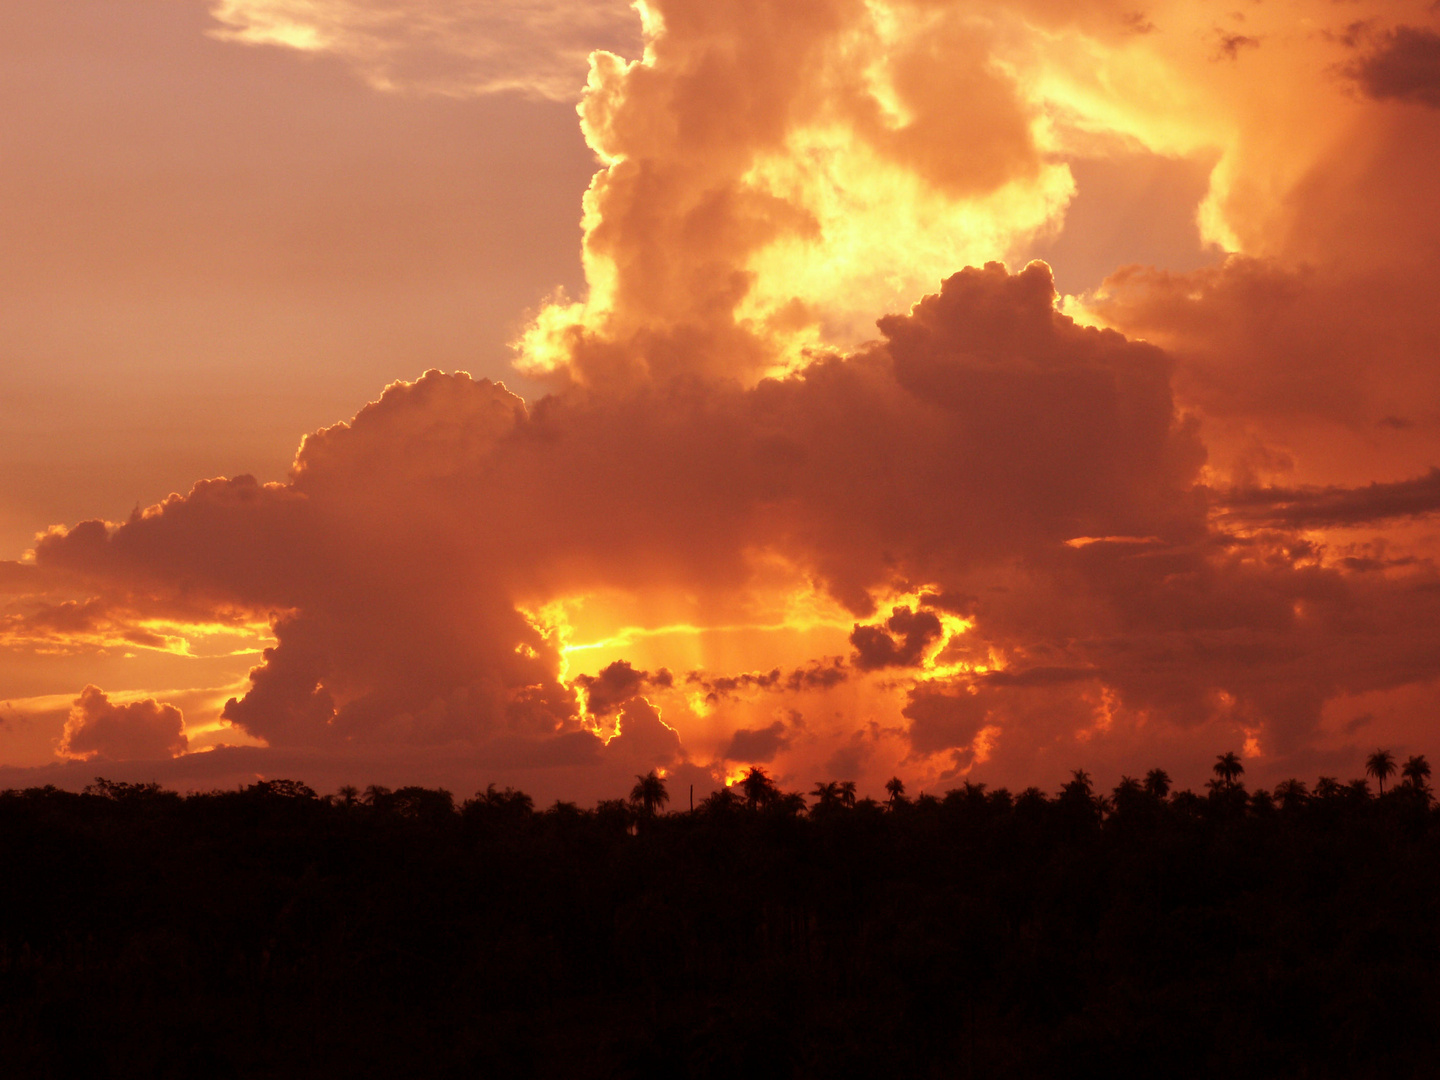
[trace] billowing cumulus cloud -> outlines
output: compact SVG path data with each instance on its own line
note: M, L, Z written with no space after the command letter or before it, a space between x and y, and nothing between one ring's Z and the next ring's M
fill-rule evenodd
M271 614L277 640L226 717L272 744L393 739L433 742L503 729L548 734L576 720L576 699L558 683L558 642L523 613L554 597L614 586L639 591L736 589L752 581L756 550L775 551L861 615L897 580L954 577L970 567L1063 544L1072 535L1183 533L1198 527L1198 505L1183 492L1202 453L1170 405L1163 354L1057 316L1047 270L1038 264L1013 277L999 267L961 272L908 317L885 320L886 343L755 387L680 383L610 398L578 393L544 400L532 411L498 385L436 373L392 388L350 422L308 438L286 484L260 485L247 478L208 481L114 528L88 523L41 538L37 564L111 588L146 589L157 607L203 597L224 608ZM857 629L861 668L913 664L941 632L937 615L896 609L883 632L900 635L886 656ZM618 663L582 682L600 715L668 680Z
M596 53L580 111L587 139L605 164L585 202L587 298L545 308L522 342L522 365L533 374L552 372L592 385L697 367L750 380L818 345L850 347L865 336L875 312L904 305L960 265L1013 256L1061 228L1076 185L1070 164L1135 153L1205 164L1209 183L1194 214L1200 241L1259 257L1275 255L1310 227L1294 213L1329 157L1354 154L1355 139L1377 119L1341 71L1355 60L1356 34L1331 5L1318 5L1298 27L1293 11L1269 7L1223 14L1175 2L1137 13L1123 4L819 0L798 7L745 0L660 0L646 5L647 44L643 57ZM1385 34L1393 8L1365 24Z
M138 700L123 704L112 702L104 691L93 685L86 687L75 701L66 721L58 754L63 757L87 761L110 761L145 760L174 756L185 752L188 746L181 711L174 706L149 699Z
M851 0L815 0L797 6L738 0L713 3L671 0L647 6L649 33L642 59L597 52L580 110L585 137L605 164L585 197L585 263L590 295L578 303L557 302L544 310L521 343L524 369L597 386L697 371L752 381L765 372L800 362L806 348L822 344L852 345L868 336L875 313L907 303L959 266L1002 256L1053 222L1074 187L1066 167L1047 158L1036 107L991 54L1001 31L961 4L873 5Z
M560 678L563 643L529 615L547 598L601 587L708 593L714 607L762 573L756 547L782 555L804 577L819 581L865 622L850 631L865 671L909 666L959 632L933 604L944 594L975 595L980 578L1018 560L1035 572L1074 535L1187 536L1202 528L1199 505L1185 492L1201 454L1165 393L1167 360L1154 349L1075 325L1053 311L1048 276L1038 265L1015 277L998 268L961 273L910 317L887 320L885 344L756 386L670 387L615 399L574 393L527 410L497 386L439 374L395 387L351 423L308 439L287 485L211 480L111 530L92 523L41 540L38 564L125 594L135 610L199 601L273 616L276 641L225 716L272 747L384 745L533 745L532 760L573 761L574 737L622 707L619 748L661 708L668 728L703 742L705 723L686 706L688 681L672 688L635 665L616 663L571 682L590 693L589 718ZM702 676L738 729L774 730L746 719L750 689L804 695L837 687L843 668L819 659L770 677ZM873 599L909 579L935 581L920 609L895 603L873 617ZM985 645L951 641L944 665ZM830 757L844 748L823 730L814 748ZM894 655L879 653L861 630L885 634ZM731 730L710 753L740 753ZM1082 484L1075 459L1091 463Z
M1059 315L1048 271L1038 263L1013 276L998 265L959 272L907 315L882 318L878 343L754 385L681 379L602 396L579 387L528 406L496 384L436 372L393 387L349 422L307 438L286 484L212 480L114 527L91 522L41 538L37 568L125 595L132 611L208 602L227 612L269 613L276 640L224 717L272 747L472 747L497 760L525 744L530 763L620 760L643 769L730 760L871 762L938 775L1007 762L1017 772L1101 746L1121 756L1193 730L1239 731L1265 752L1294 756L1320 737L1326 701L1436 677L1440 642L1414 628L1439 625L1429 564L1365 574L1294 533L1305 494L1270 491L1265 531L1219 529L1211 518L1228 507L1197 482L1206 457L1194 423L1175 408L1166 353ZM753 674L695 671L683 678L623 659L575 674L574 629L545 605L616 589L644 599L688 594L711 626L766 589L773 559L790 569L781 591L818 587L854 619L834 634L853 654ZM776 693L809 713L828 699L879 716L868 744L853 743L856 715L832 707L801 734L766 716ZM1310 499L1333 519L1368 501L1418 513L1426 492L1335 489ZM1232 496L1232 514L1260 498Z

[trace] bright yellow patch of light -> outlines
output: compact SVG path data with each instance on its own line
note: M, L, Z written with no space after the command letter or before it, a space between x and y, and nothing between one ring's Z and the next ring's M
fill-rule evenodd
M803 367L808 351L828 346L851 347L873 336L876 312L904 311L960 267L1001 259L1048 224L1064 209L1074 192L1074 180L1064 163L1047 163L1036 181L1016 181L974 199L953 199L901 164L885 160L847 128L839 124L795 130L781 150L759 156L742 179L744 186L804 208L817 222L816 234L784 236L756 253L747 264L756 281L735 313L740 324L774 338L780 358L765 374L774 375ZM819 316L811 326L777 330L776 315L799 299Z
M1100 329L1113 329L1109 323L1095 312L1088 304L1086 297L1077 296L1072 294L1063 294L1057 300L1056 309L1059 313L1070 318L1079 326Z
M1083 548L1096 543L1130 544L1141 545L1161 542L1159 537L1151 536L1142 537L1111 535L1112 536L1094 537L1085 536L1072 538L1064 541L1065 545L1074 548Z
M292 0L215 0L211 7L212 16L227 27L210 31L211 36L223 40L253 45L276 45L304 51L319 51L330 47L332 40L321 32L318 19L302 20L296 16L297 9L304 11L306 5L298 5ZM319 14L321 5L316 4L314 13Z
M891 130L898 130L913 122L913 113L900 98L893 84L888 56L905 36L905 28L910 19L903 19L892 7L877 0L866 0L865 7L869 15L869 26L878 45L870 62L863 67L861 77L867 92L879 107L883 119Z
M568 301L561 297L545 304L511 346L516 354L515 366L521 373L534 377L542 377L568 365L573 353L573 345L587 320L588 304ZM597 297L596 308L600 306Z
M653 64L653 58L650 51L653 41L664 32L664 26L663 15L644 0L632 0L631 6L640 17L642 33L645 42L646 52L646 61Z
M619 713L610 718L593 716L584 711L581 715L581 725L597 736L606 746L621 734L622 721Z
M625 660L644 668L666 667L678 672L700 669L735 671L803 663L813 658L845 651L853 616L806 577L802 570L776 554L758 551L746 553L754 574L746 588L709 598L660 589L636 593L613 591L568 598L527 617L548 627L564 626L562 638L552 640L562 657L566 682L581 670L594 674L614 661Z
M570 621L570 610L584 599L580 597L554 600L533 608L517 605L516 610L541 637L554 648L560 659L560 667L557 674L560 682L568 682L570 674L567 656L570 649L569 640L574 631Z
M784 631L805 631L823 627L848 630L853 623L843 620L810 619L803 621L782 621L767 623L737 623L709 626L693 624L673 624L656 627L626 626L611 636L597 641L565 645L564 653L620 649L642 639L672 636L696 636L708 634L766 634Z
M30 651L44 655L73 655L86 652L119 651L129 655L135 650L192 659L232 657L257 654L275 641L269 622L254 621L236 623L187 621L151 618L132 621L116 618L102 620L95 626L75 631L29 626L17 619L0 626L0 646ZM210 639L227 637L240 647L219 651L209 648L196 649Z

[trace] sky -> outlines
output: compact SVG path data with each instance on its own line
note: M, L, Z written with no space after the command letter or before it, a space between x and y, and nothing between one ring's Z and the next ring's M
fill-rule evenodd
M650 768L698 797L760 765L788 790L836 778L936 792L968 782L1053 789L1082 767L1106 785L1157 766L1198 787L1219 752L1241 752L1251 783L1357 773L1370 750L1431 754L1440 699L1440 304L1440 7L1411 0L785 0L79 0L0 10L0 787L85 784L96 775L199 790L288 776L314 785L520 786L541 800L614 797Z

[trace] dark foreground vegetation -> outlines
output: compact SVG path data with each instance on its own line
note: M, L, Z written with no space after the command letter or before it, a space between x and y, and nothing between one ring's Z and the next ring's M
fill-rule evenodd
M667 813L663 779L640 777L631 798L584 811L564 802L538 812L523 793L492 788L461 804L436 789L347 789L327 799L285 780L185 798L154 786L97 782L84 795L44 789L0 793L0 1070L13 1077L990 1077L1107 1076L1430 1077L1440 1068L1440 824L1423 759L1411 759L1402 779L1388 755L1369 761L1384 793L1332 780L1247 792L1238 759L1222 755L1207 794L1174 793L1161 770L1101 796L1081 772L1056 796L971 787L911 801L894 781L886 803L855 799L853 784L818 784L809 799L781 793L756 769L737 794L721 793L690 812Z

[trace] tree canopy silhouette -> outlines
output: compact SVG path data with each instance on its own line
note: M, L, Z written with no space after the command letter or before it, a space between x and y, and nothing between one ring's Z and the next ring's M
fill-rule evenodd
M761 766L752 766L740 783L747 805L753 809L768 807L779 797L779 793L773 781Z
M1416 755L1408 757L1401 770L1405 784L1418 791L1429 792L1428 781L1431 774L1431 768L1424 755Z
M1386 780L1395 773L1397 768L1393 754L1389 751L1384 749L1378 749L1367 757L1365 764L1365 769L1367 774L1376 778L1379 784L1380 794L1384 794Z
M299 781L269 780L234 791L189 793L99 779L80 795L47 787L0 794L0 1046L8 1075L227 1076L443 1075L557 1078L874 1075L1054 1077L1106 1072L1146 1075L1426 1076L1433 1072L1433 1024L1440 1012L1432 961L1440 950L1440 821L1422 755L1400 768L1406 782L1374 796L1364 780L1287 781L1252 793L1217 772L1220 796L1175 789L1162 769L1117 780L1107 796L1079 769L1058 790L1010 792L969 778L943 795L876 802L848 781L817 781L811 807L757 766L686 813L663 814L664 777L638 774L629 795L586 808L561 800L539 813L527 793L490 784L460 802L442 789L348 785L325 799Z
M1238 779L1245 771L1244 766L1237 754L1233 752L1225 752L1217 757L1213 770L1216 776L1226 788L1233 788L1237 783Z
M637 774L637 782L630 792L631 803L637 806L645 817L652 817L670 800L665 782L655 769L642 776Z

